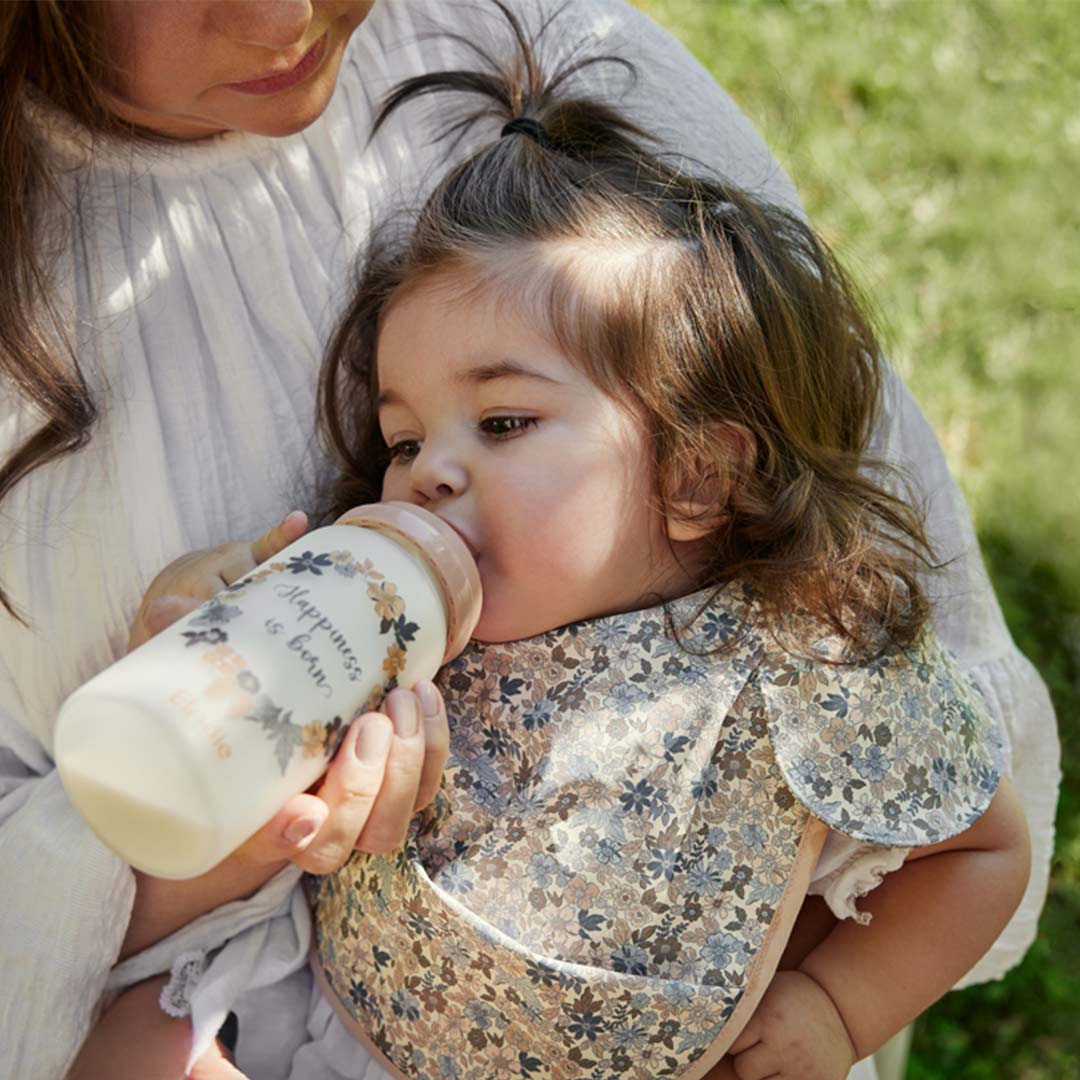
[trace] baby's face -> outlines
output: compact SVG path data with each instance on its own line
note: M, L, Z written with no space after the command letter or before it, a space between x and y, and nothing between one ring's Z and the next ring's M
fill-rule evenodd
M485 599L475 637L486 642L525 638L582 618L638 608L692 589L667 540L664 517L655 509L653 472L642 427L627 411L599 390L566 355L506 306L473 291L466 300L446 277L408 292L392 306L382 329L378 347L379 423L393 457L384 478L383 498L410 502L434 512L459 532L477 559Z

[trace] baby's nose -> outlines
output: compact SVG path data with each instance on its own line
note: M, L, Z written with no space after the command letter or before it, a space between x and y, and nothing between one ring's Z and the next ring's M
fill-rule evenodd
M412 476L414 486L428 501L443 501L460 495L468 485L468 474L466 468L453 454L425 444L413 465Z

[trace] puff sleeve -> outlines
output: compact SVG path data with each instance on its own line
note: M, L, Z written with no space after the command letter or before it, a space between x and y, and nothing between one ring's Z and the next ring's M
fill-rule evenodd
M987 810L1004 767L1003 741L979 690L928 628L916 643L907 649L893 648L868 664L846 663L844 650L836 638L820 637L810 656L775 655L761 667L759 681L776 760L794 796L830 827L857 840L886 847L908 848L938 843L967 829Z

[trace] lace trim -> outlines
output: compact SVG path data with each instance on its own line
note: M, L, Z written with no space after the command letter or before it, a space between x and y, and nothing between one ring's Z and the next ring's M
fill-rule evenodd
M175 1018L182 1018L191 1014L190 999L206 968L206 954L201 951L189 951L180 954L173 963L169 981L163 989L159 998L159 1005L166 1014Z
M886 875L900 868L911 849L878 847L870 850L863 849L840 867L815 884L814 892L821 893L833 914L840 919L851 918L861 925L869 925L872 920L872 914L857 910L856 901L869 893L878 886Z

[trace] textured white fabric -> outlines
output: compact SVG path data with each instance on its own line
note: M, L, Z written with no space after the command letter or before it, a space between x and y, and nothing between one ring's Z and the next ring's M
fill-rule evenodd
M240 1021L236 1063L254 1080L384 1080L389 1076L354 1039L313 980L308 962L312 930L309 913L298 886L290 897L281 898L269 919L235 935L212 959L201 978L191 979L188 970L177 971L163 994L192 1014L195 1033L189 1066L203 1054L231 1010ZM817 866L811 892L822 893L838 918L859 917L854 901L879 883L883 875L901 865L906 849L888 849L861 843L832 831ZM864 1062L848 1078L874 1080ZM129 981L128 972L118 981Z
M312 440L315 375L321 348L347 290L349 260L375 214L402 196L412 203L446 164L414 109L400 115L368 146L371 105L399 78L461 61L443 39L422 35L432 16L473 38L488 17L468 0L383 0L357 33L331 107L310 129L284 140L239 135L165 151L99 144L90 165L86 138L46 115L38 123L54 149L64 220L75 224L58 264L60 305L104 415L88 447L36 471L0 504L0 579L31 620L28 629L5 617L0 626L0 952L0 1044L10 1076L60 1077L85 1031L117 956L133 896L132 875L80 823L61 791L49 757L53 719L64 696L123 652L130 619L155 572L182 552L261 532L293 506L307 506L320 464ZM1044 686L1011 644L983 574L968 516L922 415L898 381L890 388L877 438L884 451L906 460L930 493L933 534L959 557L941 577L938 632L979 679L1018 756L1015 767L1035 841L1035 874L1024 908L982 967L987 978L1015 963L1031 939L1047 876L1058 774L1055 728ZM568 47L590 33L639 64L640 79L631 87L617 70L593 69L589 79L671 144L769 199L798 206L794 190L747 121L688 54L622 0L576 0L563 36ZM198 923L143 957L140 970L166 970L184 949L212 949L244 922L239 905ZM40 423L34 411L5 388L0 391L0 453L6 455Z
M810 894L823 896L832 913L839 919L851 918L865 926L871 922L871 914L858 910L857 901L879 885L886 874L901 868L911 848L889 848L866 844L854 843L842 834L831 832L815 868L814 878L809 889Z
M195 950L182 953L173 961L169 982L163 989L159 997L159 1005L162 1011L174 1018L180 1019L191 1015L190 995L204 973L207 961L207 954L201 950Z

